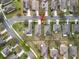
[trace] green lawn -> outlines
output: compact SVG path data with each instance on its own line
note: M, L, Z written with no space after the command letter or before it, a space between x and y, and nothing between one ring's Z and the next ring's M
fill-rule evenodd
M0 59L5 59L1 53L0 54Z
M22 32L24 31L26 27L24 23L25 22L18 22L20 23L15 23L13 26L14 29L21 35L25 34Z

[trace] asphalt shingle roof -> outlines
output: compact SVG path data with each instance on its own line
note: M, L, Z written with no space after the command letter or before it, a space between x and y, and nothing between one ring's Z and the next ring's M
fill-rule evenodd
M24 6L27 10L30 6L29 0L23 0L24 4Z
M9 56L8 59L18 59L18 56L17 56L13 54L14 55Z
M60 54L62 55L66 55L68 51L68 47L64 44L61 44L60 47Z
M35 28L35 34L36 36L40 36L41 34L41 25L36 25Z
M71 46L69 50L70 50L70 55L73 57L77 57L77 46Z
M66 24L66 22L63 26L62 24L63 35L67 35L70 34L70 24Z
M35 10L39 10L39 1L35 0L33 0L32 3L32 9Z
M32 59L34 59L34 54L30 51L28 54L28 56Z
M54 57L58 57L58 50L56 49L51 49L50 52L51 57L53 58Z
M44 46L42 43L43 46L41 48L41 56L45 56L47 53L47 47L44 43Z
M32 34L32 24L29 24L27 29L26 30L26 34Z
M73 27L73 31L75 32L79 32L79 24L74 24Z
M16 8L11 4L8 5L4 7L5 11L3 12L8 13L13 12Z
M13 1L11 0L1 0L1 3L4 5L8 4Z
M63 9L67 8L67 0L59 0L60 8Z
M56 10L57 10L58 6L58 4L56 0L52 0L51 3L51 9Z
M5 42L0 36L0 45L5 44Z
M7 57L9 55L10 51L8 47L6 47L0 52L4 52L2 53Z
M45 34L47 35L51 35L51 28L49 24L46 24L44 28Z
M61 31L61 25L55 24L53 26L53 30L54 32L58 32Z

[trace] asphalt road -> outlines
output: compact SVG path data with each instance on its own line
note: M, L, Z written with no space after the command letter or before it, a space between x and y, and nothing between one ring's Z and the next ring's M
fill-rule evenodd
M5 21L7 21L9 25L13 25L14 23L19 22L31 20L35 20L36 21L40 19L42 17L38 16L15 16L7 20ZM52 21L55 22L56 20L55 19L60 19L60 17L58 16L50 17L52 16L47 16L45 17L47 21L48 20L54 19ZM78 19L79 17L69 16L64 16L64 18L68 19L73 18L74 19Z

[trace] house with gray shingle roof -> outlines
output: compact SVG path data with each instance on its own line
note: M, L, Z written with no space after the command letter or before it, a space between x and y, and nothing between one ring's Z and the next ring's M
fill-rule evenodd
M6 43L5 40L2 39L0 35L0 45L4 45Z
M29 0L23 0L24 7L26 10L30 8L30 5Z
M40 36L41 34L41 24L37 24L36 26L35 24L35 34L36 36Z
M61 44L60 47L60 54L63 55L67 54L68 52L68 48L65 44Z
M61 25L59 24L54 24L53 27L53 31L56 33L61 31Z
M48 11L48 0L42 0L41 5L42 8L46 10L44 11Z
M77 57L77 46L70 46L69 48L70 54L72 57Z
M60 53L63 57L63 59L68 59L68 48L65 44L61 44L60 47Z
M18 56L13 54L14 55L8 56L8 58L6 59L19 59Z
M50 54L51 58L54 58L52 59L57 58L58 58L58 50L54 48L50 49Z
M44 28L44 35L46 36L47 35L51 35L51 29L50 24L46 24Z
M1 52L1 54L5 57L7 57L10 53L9 47L5 47Z
M63 36L68 36L70 33L70 24L65 23L65 24L62 25Z
M47 59L47 51L48 49L45 43L42 43L41 46L41 57L43 57L43 59Z
M0 0L0 2L4 5L6 5L12 2L12 0Z
M51 9L53 10L57 10L58 8L58 1L56 0L52 0L51 3Z
M28 53L28 58L33 59L35 58L34 54L30 51Z
M28 36L32 36L32 23L30 22L28 22L28 28L26 30L26 35Z
M60 9L62 10L67 9L67 2L69 1L65 0L59 0Z
M10 4L4 7L3 8L5 13L10 13L16 10L16 8L12 5L14 4Z
M75 9L77 9L78 1L79 0L69 0L69 11L73 12L78 10Z
M34 11L39 10L39 1L35 0L33 0L32 3L32 10L36 10Z
M75 33L79 33L79 24L73 24L73 32Z

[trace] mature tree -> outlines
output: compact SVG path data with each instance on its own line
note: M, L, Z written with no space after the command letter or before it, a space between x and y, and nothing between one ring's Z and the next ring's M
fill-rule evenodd
M13 0L12 4L13 2L13 4L16 8L16 10L19 10L21 6L20 1L21 0Z

